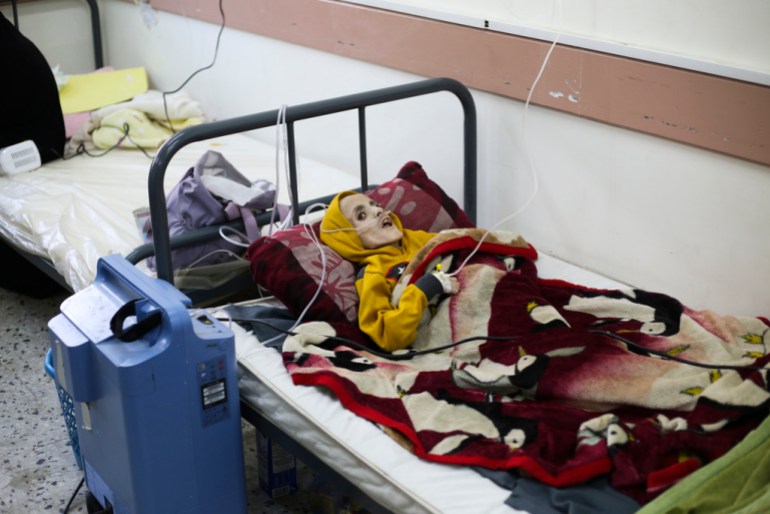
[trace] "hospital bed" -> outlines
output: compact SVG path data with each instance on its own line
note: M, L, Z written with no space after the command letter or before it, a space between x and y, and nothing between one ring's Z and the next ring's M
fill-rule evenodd
M173 248L219 237L217 230L205 230L174 240L161 227L167 226L166 193L203 152L214 148L251 178L272 177L275 167L275 148L238 133L277 125L279 111L272 111L195 126L177 133L161 148L151 163L137 153L115 152L113 163L85 158L53 163L26 175L0 179L3 210L0 222L4 239L37 260L75 291L90 283L94 264L102 254L122 253L143 269L145 258L154 253L158 278L179 285L170 255ZM429 199L435 203L426 229L473 226L476 207L476 146L475 111L472 96L460 83L449 79L432 79L285 109L289 148L291 199L296 224L307 203L347 188L372 189L384 198L399 188L428 195L415 212L428 211ZM258 333L233 323L240 379L241 416L326 477L334 477L335 486L357 498L371 512L511 512L505 503L512 491L478 472L474 467L429 461L404 448L380 426L342 407L337 398L320 388L294 385L279 351L261 341ZM459 210L417 163L408 163L394 180L376 186L369 184L366 139L366 108L435 93L456 95L463 109L463 209ZM355 111L359 120L360 177L356 177L316 162L298 159L295 150L294 123L347 110ZM623 288L621 284L542 254L537 260L538 276L599 291ZM268 273L254 279L269 293L268 298L237 303L238 308L275 307L293 323L303 305L292 305L288 290L269 282L275 275ZM265 263L270 267L286 266L288 253L295 251L292 237L302 237L300 224L295 228L264 239L285 246L278 249L284 260ZM148 204L153 227L151 244L144 242L135 222L134 211ZM604 508L618 498L599 486L590 492ZM252 276L266 255L254 250L246 273ZM204 289L196 302L199 306L217 304L224 295L207 296ZM241 276L226 285L252 286L252 281ZM566 488L545 488L537 502ZM306 204L299 203L306 191L313 191ZM117 184L118 196L107 193ZM636 509L636 504L624 504L626 509ZM323 319L320 313L305 319Z

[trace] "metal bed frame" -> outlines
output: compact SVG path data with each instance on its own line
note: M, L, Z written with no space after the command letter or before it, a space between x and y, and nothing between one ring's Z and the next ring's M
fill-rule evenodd
M85 0L88 5L90 13L92 38L94 50L94 60L96 69L103 67L103 55L101 31L100 14L97 2L97 0ZM1 4L8 3L12 5L13 19L14 25L18 25L17 0L4 0L0 2Z

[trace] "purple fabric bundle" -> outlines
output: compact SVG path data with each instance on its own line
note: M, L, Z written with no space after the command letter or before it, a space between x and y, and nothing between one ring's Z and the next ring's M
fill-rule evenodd
M220 153L208 150L167 195L169 231L172 237L200 228L219 224L243 217L246 230L244 246L239 246L222 237L207 242L171 251L174 270L191 266L217 264L231 260L245 252L245 245L260 237L252 212L273 208L276 192L275 185L263 179L252 182L242 174ZM148 264L152 270L155 266L154 258L149 258Z

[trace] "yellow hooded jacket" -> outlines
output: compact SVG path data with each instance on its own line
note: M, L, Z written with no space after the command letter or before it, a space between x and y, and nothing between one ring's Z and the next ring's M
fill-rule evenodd
M339 203L342 198L355 193L350 190L339 194L333 199L321 224L321 240L345 259L362 266L356 280L356 288L360 299L358 317L360 329L374 340L380 347L390 352L408 347L416 338L418 325L430 299L443 291L440 281L430 273L426 274L403 291L397 306L391 305L391 294L405 266L413 255L423 247L435 234L427 232L404 229L397 215L391 214L394 223L403 233L400 245L390 245L372 249L365 249L351 224L341 212Z

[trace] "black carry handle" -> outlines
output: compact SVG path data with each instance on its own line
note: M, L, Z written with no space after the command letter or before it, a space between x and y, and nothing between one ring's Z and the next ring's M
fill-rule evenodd
M124 322L130 316L136 316L136 305L138 300L134 299L120 307L111 320L110 325L113 335L123 342L131 342L138 339L161 324L162 318L162 311L157 311L153 312L143 319L132 325L126 330L124 330Z

